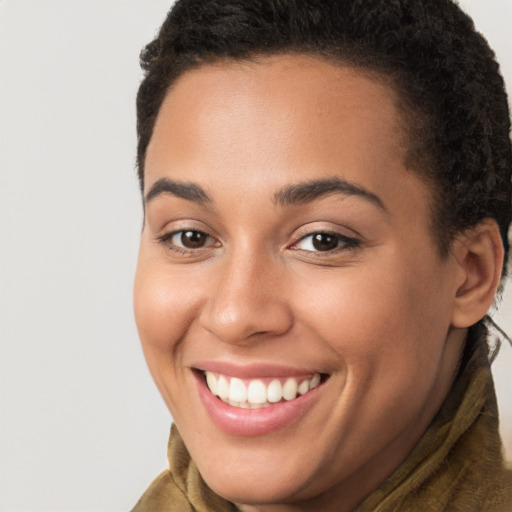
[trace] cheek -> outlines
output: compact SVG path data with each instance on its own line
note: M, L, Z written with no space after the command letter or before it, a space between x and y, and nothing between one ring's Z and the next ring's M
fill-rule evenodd
M159 367L168 369L176 364L181 341L196 316L198 306L200 290L198 286L191 286L184 273L173 272L166 264L145 256L142 248L135 279L134 292L134 309L136 322L145 356L151 371L154 376Z
M422 269L390 257L386 260L385 255L371 265L360 266L317 275L308 282L298 283L294 296L303 298L300 302L302 311L301 315L339 356L343 361L369 375L379 366L384 371L397 372L405 377L404 367L426 370L440 352L449 326L449 308L441 279L435 276L428 264ZM427 360L431 362L426 367L422 363Z
M388 439L420 414L423 406L435 385L450 322L444 310L448 310L442 285L428 278L430 271L426 268L423 279L415 268L413 272L405 272L386 265L376 265L360 270L354 268L315 280L316 284L303 289L299 292L304 298L303 316L306 322L336 354L338 367L345 376L345 387L342 400L339 405L338 418L357 418L358 425L352 427L365 433L353 445L354 450L366 450L367 439ZM376 424L381 425L377 436L373 430Z
M201 290L195 282L193 287L185 272L175 273L166 262L146 255L144 247L141 247L134 285L134 310L137 327L147 365L155 383L173 418L179 417L179 410L184 408L179 405L183 399L185 382L182 363L183 341L187 332L196 317Z

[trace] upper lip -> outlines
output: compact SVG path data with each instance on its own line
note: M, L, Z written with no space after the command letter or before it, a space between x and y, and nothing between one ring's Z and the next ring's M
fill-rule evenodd
M311 375L322 372L317 371L310 368L302 368L271 364L249 364L243 365L222 361L204 361L193 365L192 368L198 370L211 372L242 379L247 379L281 377L297 377Z

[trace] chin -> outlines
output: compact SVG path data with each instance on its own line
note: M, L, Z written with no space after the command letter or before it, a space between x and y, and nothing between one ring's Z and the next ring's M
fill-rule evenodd
M308 498L312 468L305 464L300 465L288 455L284 454L281 458L279 453L254 454L246 453L244 457L237 449L230 456L228 449L223 453L222 458L213 458L209 461L199 458L194 459L203 478L210 488L218 494L229 501L240 504L255 505L290 503ZM222 464L218 463L222 459Z
M203 477L210 488L216 492L217 494L234 503L249 505L262 505L286 503L291 503L302 500L299 494L303 490L302 485L298 485L297 479L293 476L269 474L262 478L252 474L247 474L246 476L237 479L229 477L229 475L222 475L220 479L216 477L210 478L204 474Z

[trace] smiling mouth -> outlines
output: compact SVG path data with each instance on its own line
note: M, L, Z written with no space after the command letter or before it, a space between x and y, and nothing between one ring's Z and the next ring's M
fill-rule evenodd
M316 388L327 379L328 375L318 373L300 377L242 379L208 371L201 371L208 390L223 402L235 408L248 409L259 409L271 407L282 402L290 402Z

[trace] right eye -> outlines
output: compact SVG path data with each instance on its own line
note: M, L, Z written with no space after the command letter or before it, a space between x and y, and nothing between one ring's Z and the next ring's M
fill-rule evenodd
M190 251L217 246L217 241L205 233L198 230L186 229L184 230L175 231L164 235L158 238L159 241L163 243L172 250L183 251Z

